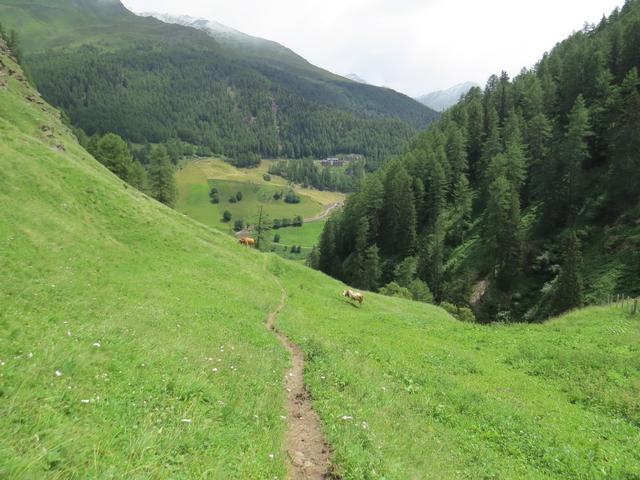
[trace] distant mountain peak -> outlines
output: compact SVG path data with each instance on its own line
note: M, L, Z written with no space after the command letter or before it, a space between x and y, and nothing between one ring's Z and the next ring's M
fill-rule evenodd
M344 77L348 79L358 83L367 85L369 83L361 77L354 73L351 73L344 76Z
M442 111L456 104L462 96L469 92L472 88L480 86L480 85L474 82L467 81L444 90L435 91L428 94L416 98L417 101L437 111Z
M242 37L246 35L241 32L216 21L193 17L186 15L175 15L157 12L143 12L136 14L143 17L153 17L165 23L176 24L195 28L200 30L204 30L212 36Z

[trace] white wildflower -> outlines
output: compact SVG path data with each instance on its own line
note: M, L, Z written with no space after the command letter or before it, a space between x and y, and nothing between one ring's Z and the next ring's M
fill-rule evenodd
M59 370L55 370L55 375L58 377L62 376L62 372Z
M273 454L269 454L269 459L273 460L275 457L275 455Z
M180 421L183 423L188 424L192 423L192 419L189 419L185 418Z
M218 368L214 368L213 367L212 372L217 373L218 372Z
M98 348L101 347L101 343L99 341L94 343L93 342L93 346Z
M361 424L362 428L364 429L368 429L369 427L367 422L365 421L364 420Z
M81 399L81 401L80 399L81 403L86 404L88 404L92 401L88 399Z
M67 331L66 335L70 337L72 336L72 335L71 331Z
M348 415L344 415L340 418L345 421L353 420L353 417Z

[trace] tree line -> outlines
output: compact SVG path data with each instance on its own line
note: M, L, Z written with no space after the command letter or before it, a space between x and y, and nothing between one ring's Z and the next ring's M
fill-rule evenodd
M91 136L112 132L135 144L180 142L201 156L224 155L238 167L257 166L261 157L278 158L323 157L340 153L359 153L378 163L388 154L400 152L415 133L414 125L393 116L369 113L355 103L351 107L332 105L329 97L314 99L313 89L304 87L290 75L279 76L276 83L257 68L213 50L186 49L178 45L164 45L151 49L146 44L134 45L122 50L108 51L91 45L27 56L27 68L45 99L65 111L73 124ZM412 120L424 124L429 118L426 111Z
M363 179L365 175L365 161L361 160L352 161L347 164L346 168L324 167L319 167L313 159L302 159L300 160L284 160L277 162L269 167L269 173L273 175L278 175L292 182L300 184L304 187L313 187L320 190L326 190L344 192L351 192L355 190Z
M135 158L128 144L116 134L110 133L101 137L97 136L92 137L86 145L87 150L101 163L117 176L139 190L148 194L165 205L173 207L177 197L177 187L175 178L174 167L171 161L169 153L164 145L158 145L151 147L148 155L144 164Z
M406 151L365 180L357 192L348 198L342 213L329 220L310 262L322 271L360 288L419 299L430 297L463 308L472 305L479 320L534 321L583 305L585 289L582 245L595 243L606 226L631 222L626 212L640 201L640 78L640 0L630 0L597 25L589 25L559 44L533 67L510 79L506 73L490 77L484 90L474 88L433 126L417 137ZM640 293L640 276L626 271L626 288ZM626 267L640 274L640 265ZM632 237L625 248L634 249Z

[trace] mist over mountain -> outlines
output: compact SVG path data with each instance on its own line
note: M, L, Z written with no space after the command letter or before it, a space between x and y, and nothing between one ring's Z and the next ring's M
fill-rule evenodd
M443 111L457 103L463 95L465 95L471 88L481 86L474 82L465 82L444 90L435 91L417 98L416 100L425 105L437 111Z
M345 78L347 78L355 82L362 84L369 84L368 82L361 77L354 73L349 74L345 75Z

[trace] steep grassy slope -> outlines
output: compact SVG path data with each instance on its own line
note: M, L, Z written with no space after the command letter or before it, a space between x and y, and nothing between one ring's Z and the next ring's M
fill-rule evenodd
M280 292L270 273L278 276L289 294L277 324L304 348L307 358L306 379L334 450L337 471L346 479L467 478L638 478L640 474L640 321L615 310L591 308L545 325L484 327L459 323L436 307L368 294L364 306L355 308L339 295L343 285L303 266L241 248L233 240L160 205L123 184L80 148L47 105L15 73L0 91L0 332L0 478L284 478L283 374L288 361L283 349L263 326L265 315L278 303ZM9 69L20 70L1 52L3 86Z
M0 306L0 425L0 477L13 478L70 477L165 478L177 475L183 478L269 478L283 475L283 400L281 380L286 362L285 353L261 324L270 306L277 304L279 291L263 271L261 257L236 247L230 238L203 228L126 186L107 171L77 145L49 107L28 102L24 97L35 93L11 76L8 89L0 87L0 181L4 186L0 192ZM9 68L17 68L5 55L1 58Z

